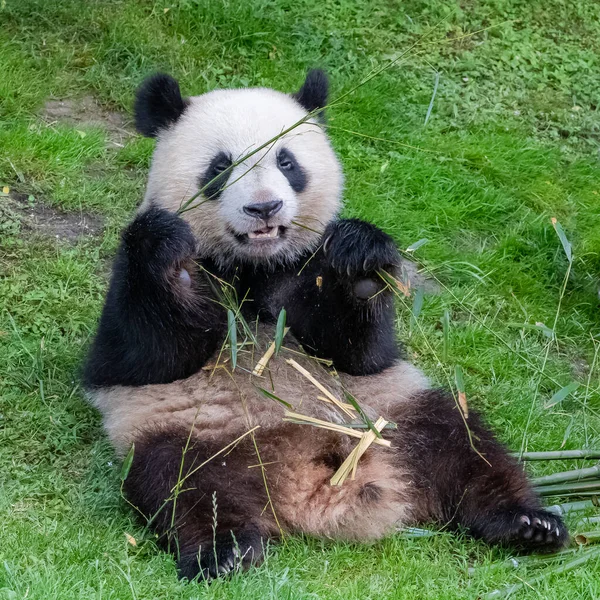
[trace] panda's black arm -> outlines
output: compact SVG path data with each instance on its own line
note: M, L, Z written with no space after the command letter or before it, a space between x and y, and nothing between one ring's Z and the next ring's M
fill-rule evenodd
M305 258L292 269L267 276L266 292L255 289L258 305L275 317L282 306L287 310L286 322L307 351L316 356L332 360L337 369L353 375L365 375L377 373L392 365L400 354L396 338L394 297L376 272L381 268L394 272L398 265L400 258L393 240L381 230L370 224L353 218L330 223L323 236L321 249L313 256Z
M101 387L113 385L142 385L152 383L165 383L191 375L206 363L222 339L225 326L223 310L212 298L210 287L195 263L195 241L188 224L171 212L154 208L135 218L125 231L114 263L112 276L96 337L88 355L84 370L84 382L87 387Z

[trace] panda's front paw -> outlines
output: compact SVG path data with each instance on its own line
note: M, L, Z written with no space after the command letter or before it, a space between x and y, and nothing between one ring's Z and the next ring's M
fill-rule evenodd
M209 581L218 577L223 577L246 569L250 566L258 563L262 560L263 548L261 536L254 530L242 531L236 538L231 532L217 536L215 545L199 548L198 552L181 556L177 564L179 577L191 580L196 578Z
M123 247L130 262L138 268L160 276L168 269L176 270L184 285L189 284L189 271L181 267L185 262L194 258L197 243L188 223L174 213L160 208L152 208L136 217L123 233Z
M328 225L323 236L323 251L329 266L340 274L353 279L371 275L376 277L377 270L394 270L400 263L400 255L392 238L372 224L356 219L347 219L334 222Z

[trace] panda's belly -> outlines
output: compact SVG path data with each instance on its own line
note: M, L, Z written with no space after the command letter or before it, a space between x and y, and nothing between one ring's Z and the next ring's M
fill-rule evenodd
M163 429L193 430L195 437L209 441L229 443L253 427L260 426L263 430L281 427L286 405L265 395L261 390L265 390L291 406L292 411L331 422L343 423L346 417L331 404L318 398L324 395L310 380L288 361L292 360L302 367L340 400L344 400L344 389L350 392L373 418L392 412L392 406L407 400L419 390L427 387L427 381L418 369L403 361L377 375L359 377L342 374L336 378L317 361L300 353L290 335L279 355L271 358L262 376L253 375L252 371L262 356L262 352L239 352L235 371L230 366L231 360L225 361L222 353L217 367L217 357L201 370L187 378L166 384L155 384L137 387L115 386L90 392L91 401L102 413L106 430L117 452L125 454L138 435L145 431ZM273 331L260 328L258 340L268 340ZM268 343L262 342L261 347L268 347Z

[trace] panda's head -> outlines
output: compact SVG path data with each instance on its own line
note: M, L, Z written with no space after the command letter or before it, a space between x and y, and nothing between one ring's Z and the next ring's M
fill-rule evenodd
M340 165L316 113L327 104L328 80L322 71L312 70L297 94L290 95L266 88L218 90L187 98L181 96L178 83L171 76L159 74L147 79L138 90L135 106L136 128L144 135L157 138L143 210L152 205L176 211L194 196L202 192L182 214L191 225L198 240L200 254L211 257L224 266L238 263L287 262L316 247L324 227L339 211L343 179ZM288 132L284 132L304 119L302 123ZM272 138L278 139L259 149Z

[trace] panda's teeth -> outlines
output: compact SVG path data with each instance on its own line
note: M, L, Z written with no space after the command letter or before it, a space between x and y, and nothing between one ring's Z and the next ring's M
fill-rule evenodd
M256 239L277 238L279 235L279 227L269 227L262 230L247 233L249 239Z

